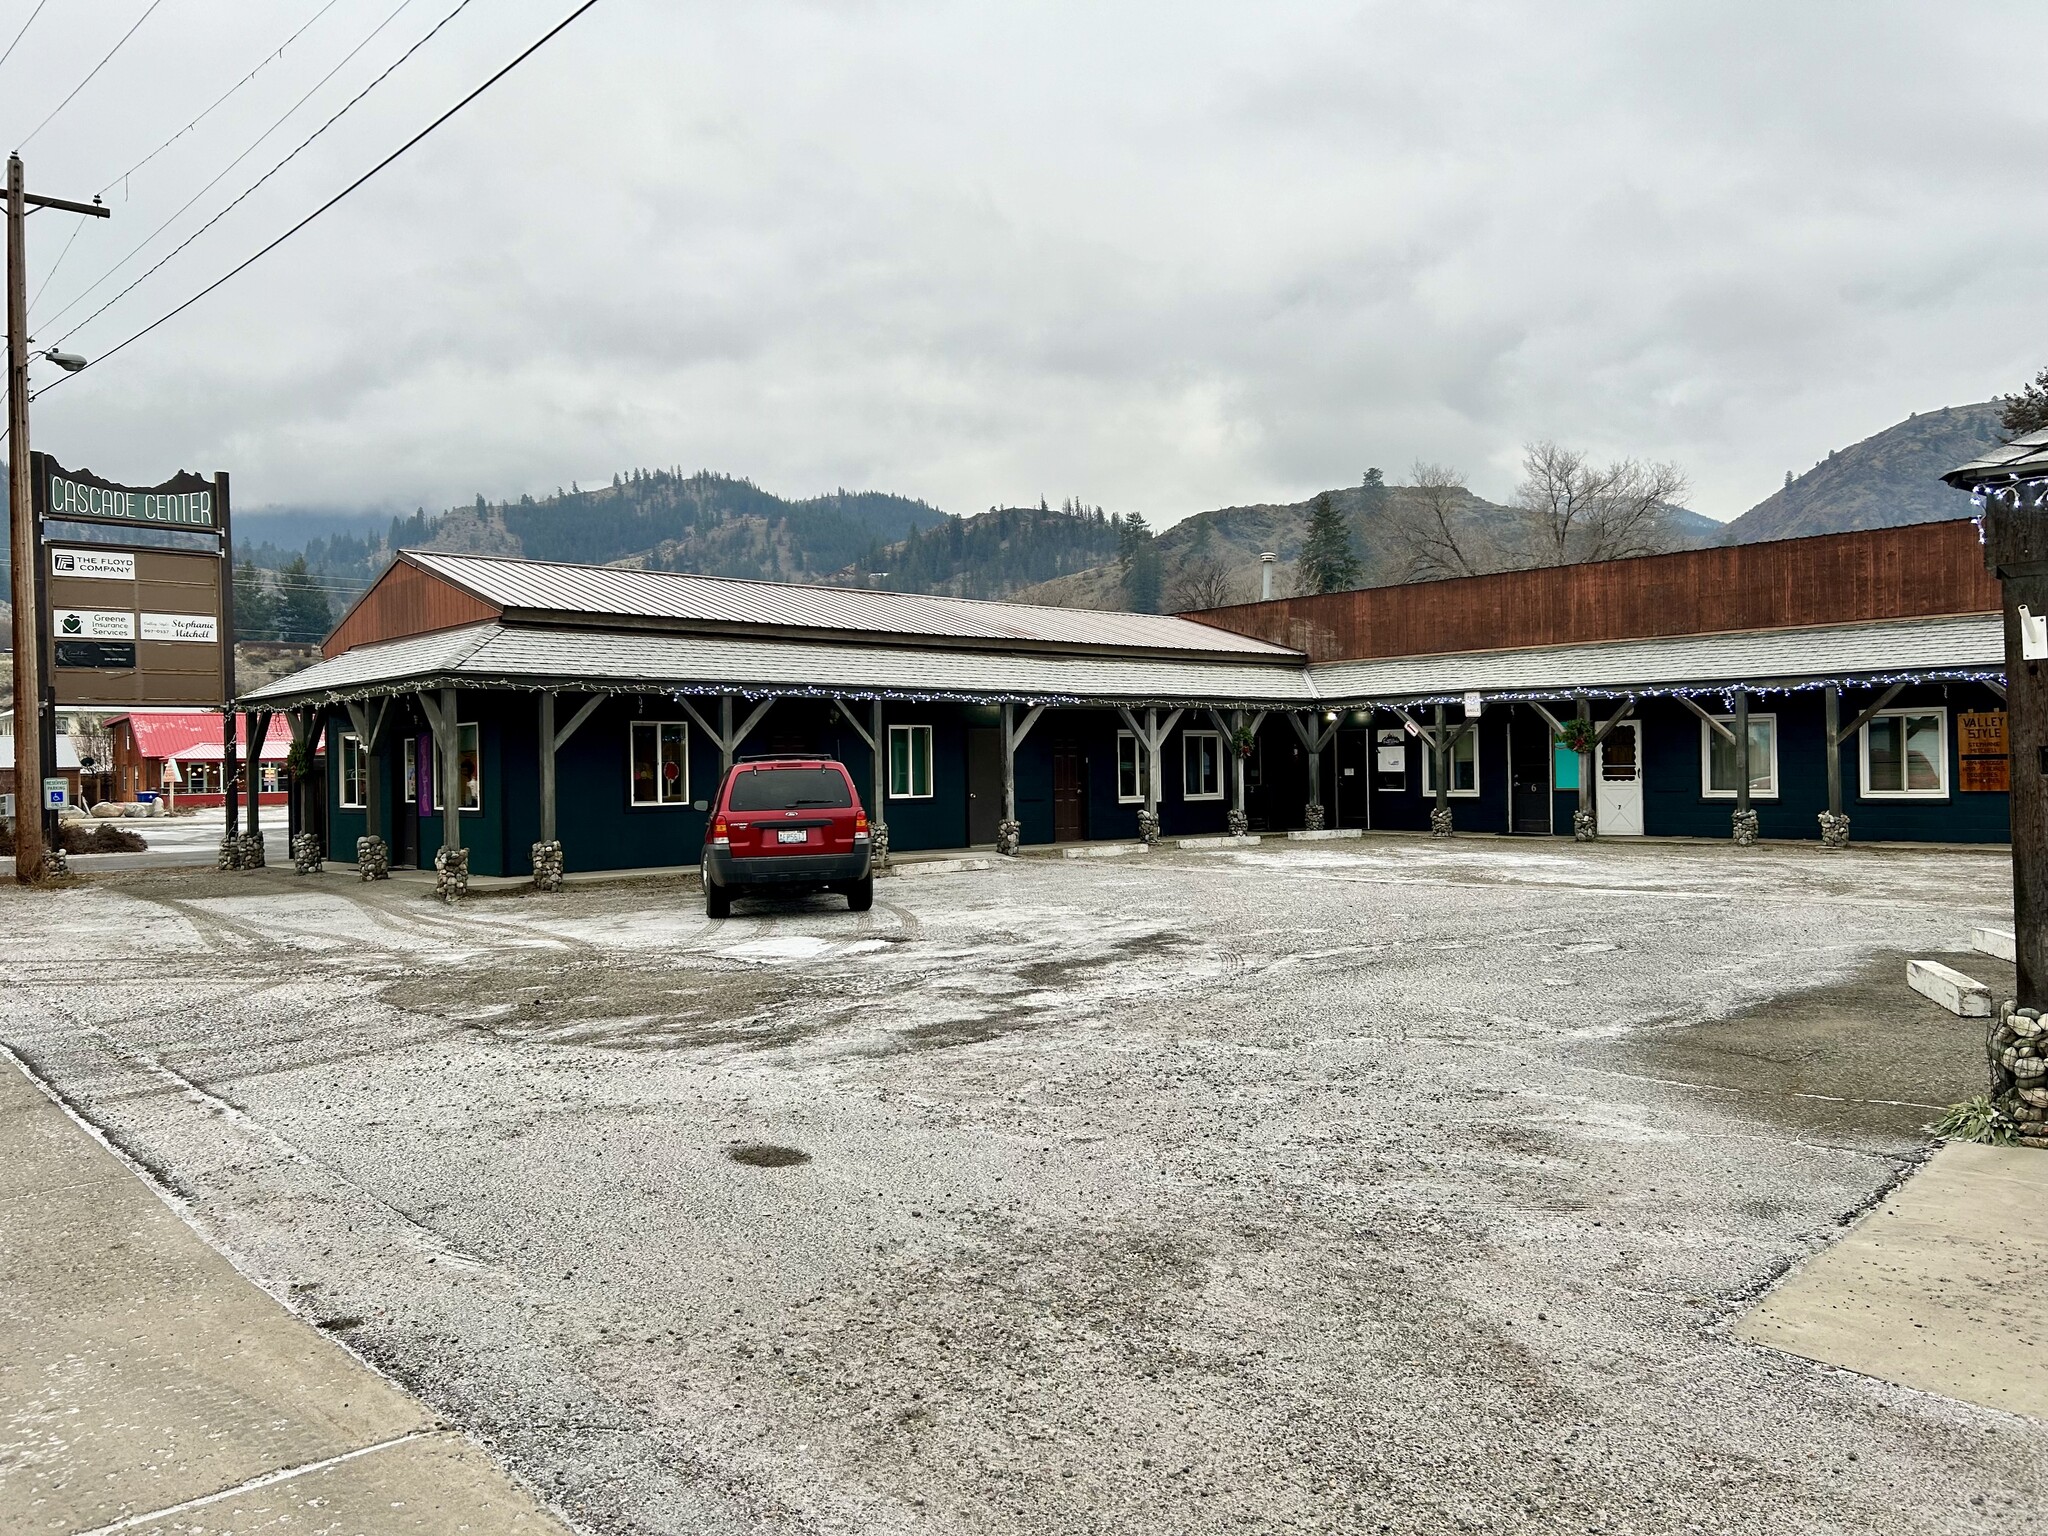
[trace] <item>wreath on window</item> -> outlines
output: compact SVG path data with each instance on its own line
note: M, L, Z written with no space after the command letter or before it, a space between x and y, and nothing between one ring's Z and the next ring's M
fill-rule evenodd
M1589 719L1574 718L1564 723L1559 735L1560 742L1569 750L1575 753L1584 753L1591 750L1595 743L1595 728Z

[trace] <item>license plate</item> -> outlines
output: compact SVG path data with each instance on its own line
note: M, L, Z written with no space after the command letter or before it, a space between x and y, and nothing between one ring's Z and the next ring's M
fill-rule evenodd
M781 844L803 844L808 842L809 834L807 830L801 829L783 829L777 831L777 841Z

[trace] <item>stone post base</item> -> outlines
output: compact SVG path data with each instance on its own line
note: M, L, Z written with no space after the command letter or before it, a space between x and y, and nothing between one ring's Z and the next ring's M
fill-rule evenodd
M2003 1002L1988 1039L1994 1105L2018 1126L2020 1145L2048 1150L2048 1027L2035 1009L2019 1009L2013 1000Z
M1148 848L1155 845L1160 839L1160 818L1156 812L1147 809L1138 811L1137 821L1139 838Z
M1576 841L1589 842L1597 840L1598 834L1596 814L1590 810L1575 810L1573 814L1573 836Z
M871 866L876 873L890 868L890 835L888 825L874 821L870 826Z
M435 895L445 902L452 902L466 895L469 872L469 852L467 848L448 849L444 847L437 852L435 860L436 878Z
M1013 819L1006 819L999 823L996 850L1000 856L1015 856L1021 844L1021 823Z
M1249 826L1247 813L1233 809L1226 814L1226 826L1228 835L1235 838L1247 836Z
M1325 809L1319 802L1309 802L1304 809L1304 830L1319 831L1325 829Z
M220 871L231 871L240 868L241 850L241 838L232 834L226 834L222 838L217 851L216 869Z
M562 845L559 840L535 842L531 849L533 872L532 880L535 890L543 892L558 892L561 888L565 865Z
M390 876L389 850L383 839L373 835L359 838L356 847L356 859L359 877L361 881L386 880Z
M1846 814L1824 811L1818 814L1822 845L1827 848L1843 848L1849 846L1850 834L1850 819Z
M1448 807L1433 807L1430 812L1430 836L1438 838L1449 838L1453 833L1453 814Z
M324 851L320 839L310 832L302 832L291 838L290 849L295 871L302 875L321 872L324 862Z
M243 835L239 840L239 868L246 870L266 868L265 846L263 834L259 831Z
M1732 834L1734 843L1738 846L1745 847L1754 846L1758 840L1758 814L1753 811L1734 813L1732 819Z
M44 878L61 878L69 876L68 856L62 848L54 845L46 848L44 857L43 872Z

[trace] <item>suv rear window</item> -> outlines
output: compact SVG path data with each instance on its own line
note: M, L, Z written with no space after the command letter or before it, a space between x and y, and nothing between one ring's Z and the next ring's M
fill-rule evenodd
M848 780L841 771L829 768L755 768L736 774L729 796L729 809L736 812L817 808L850 808L853 804Z

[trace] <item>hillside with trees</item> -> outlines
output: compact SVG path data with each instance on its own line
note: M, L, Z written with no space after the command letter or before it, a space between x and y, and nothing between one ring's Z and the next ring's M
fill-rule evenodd
M1802 475L1787 471L1785 485L1727 525L1732 540L1747 542L1959 518L1973 514L1968 496L1942 483L1939 476L2013 434L2002 422L2007 402L1995 400L1917 414L1846 448L1832 449Z

